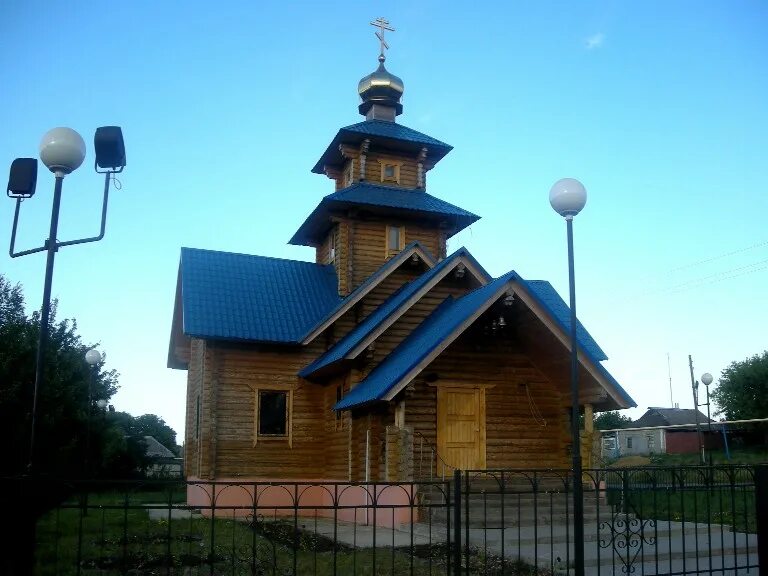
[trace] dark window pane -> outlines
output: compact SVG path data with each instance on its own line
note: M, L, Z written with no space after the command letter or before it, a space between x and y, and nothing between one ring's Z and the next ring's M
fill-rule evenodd
M274 391L261 391L259 394L259 418L258 431L259 435L286 435L287 425L287 414L286 410L287 400L287 393Z

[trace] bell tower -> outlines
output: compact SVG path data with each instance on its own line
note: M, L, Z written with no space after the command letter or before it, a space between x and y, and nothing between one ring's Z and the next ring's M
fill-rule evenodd
M345 296L369 277L387 260L402 250L406 245L416 241L437 259L445 258L447 239L478 219L476 215L426 193L427 174L452 148L449 144L395 122L404 109L400 101L404 91L403 81L385 68L387 43L384 36L385 31L395 32L387 20L379 18L370 23L378 28L376 35L380 44L379 65L375 71L362 78L357 86L361 101L357 109L366 120L340 129L312 170L333 180L335 192L325 196L292 237L289 243L316 247L316 262L335 266L339 280L339 294Z

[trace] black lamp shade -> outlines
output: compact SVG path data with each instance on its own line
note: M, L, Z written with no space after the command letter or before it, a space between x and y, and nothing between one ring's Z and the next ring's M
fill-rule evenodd
M96 167L113 170L118 170L123 168L126 164L126 155L122 132L120 127L114 126L107 126L97 128L94 139L94 146L96 157Z
M36 187L37 169L38 164L36 158L17 158L12 162L11 166L7 191L8 196L14 198L30 198L34 195Z

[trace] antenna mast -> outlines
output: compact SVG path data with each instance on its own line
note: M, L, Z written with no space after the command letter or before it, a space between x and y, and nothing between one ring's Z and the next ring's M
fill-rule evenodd
M672 387L671 368L670 365L670 355L671 354L667 353L668 371L669 384L670 398L670 407L674 408L673 396Z

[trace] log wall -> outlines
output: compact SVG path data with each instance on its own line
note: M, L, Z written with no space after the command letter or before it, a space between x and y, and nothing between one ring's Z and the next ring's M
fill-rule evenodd
M459 338L425 369L421 374L436 374L438 383L442 381L472 385L486 386L486 462L488 468L523 468L568 467L568 447L570 440L567 415L568 397L564 390L549 381L509 342L477 348L477 344L466 338ZM422 377L418 377L406 392L406 425L414 428L414 463L417 468L426 457L420 450L420 437L424 438L425 446L437 446L436 427L436 386L427 384ZM526 392L526 383L531 397ZM439 462L434 463L437 470Z

